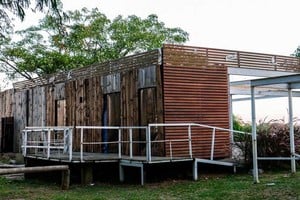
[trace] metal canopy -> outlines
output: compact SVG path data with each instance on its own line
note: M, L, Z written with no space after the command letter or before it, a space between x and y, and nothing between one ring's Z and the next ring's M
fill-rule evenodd
M292 90L296 89L300 89L300 74L291 75L274 77L252 80L250 81L251 101L252 123L252 132L253 166L253 174L254 182L257 183L259 182L258 175L258 160L291 160L291 172L294 173L296 172L296 164L295 160L300 158L300 156L295 153L294 135L293 114L293 107L292 102L293 94L298 92ZM288 110L289 114L290 144L290 157L258 157L257 152L257 146L256 123L256 118L255 99L257 94L256 90L257 90L267 86L273 89L279 89L287 92L289 108Z
M287 90L288 88L295 89L300 89L300 74L295 74L293 75L282 76L276 77L270 77L261 79L251 80L251 87L265 86L268 85L280 85L280 87L285 87Z
M251 80L230 82L230 94L233 95L251 95L251 87L255 87L256 88L254 92L257 98L262 99L266 98L287 97L288 95L288 88L293 89L293 96L296 97L300 97L300 91L294 89L300 89L300 74L296 74L292 75L289 75L273 77L264 78ZM236 98L232 99L233 101L250 100L250 98L244 97L240 98Z

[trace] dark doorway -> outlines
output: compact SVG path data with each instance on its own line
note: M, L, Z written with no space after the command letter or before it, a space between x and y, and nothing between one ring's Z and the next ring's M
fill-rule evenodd
M64 100L56 100L55 103L55 126L65 126L66 124L66 100L62 99Z
M104 95L103 104L102 122L103 126L120 126L121 124L121 118L120 116L121 112L121 108L120 93L119 92L117 93L111 93ZM102 134L102 141L105 142L117 142L118 140L118 130L110 129L112 130L103 129ZM117 143L113 143L108 145L103 145L102 150L102 152L107 153L117 153L118 147Z
M14 118L12 117L8 117L6 118L2 118L1 129L2 131L1 136L2 134L1 141L1 151L2 153L13 152L13 144L14 126Z

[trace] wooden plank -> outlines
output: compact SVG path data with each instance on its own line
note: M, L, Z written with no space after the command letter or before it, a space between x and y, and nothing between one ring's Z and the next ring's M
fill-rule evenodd
M16 91L14 94L15 103L14 112L14 152L20 152L21 131L25 128L27 120L27 116L26 112L27 108L27 91Z
M124 72L121 73L121 125L124 126L137 126L139 122L138 117L139 119L138 108L138 73L136 69L133 70ZM133 140L137 141L139 139L139 135L138 130L134 130L133 133ZM129 145L124 143L123 148L124 146L123 152L128 153L129 153ZM124 131L124 140L128 140L129 142L129 136L128 131ZM138 152L138 145L134 145L133 152Z

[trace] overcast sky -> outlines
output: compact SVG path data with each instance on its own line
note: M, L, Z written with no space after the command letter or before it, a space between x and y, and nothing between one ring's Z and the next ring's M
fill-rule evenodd
M133 14L141 17L145 17L150 14L157 14L160 20L166 23L167 26L174 27L180 27L187 31L190 35L189 45L242 50L288 55L292 53L300 43L300 33L299 18L300 0L63 0L65 9L79 9L83 7L93 8L97 7L111 19L120 14L125 16Z
M127 16L133 14L144 18L151 14L157 14L160 20L170 27L180 27L185 30L190 34L190 41L186 44L196 46L220 48L278 54L283 55L291 55L300 43L300 33L299 18L300 0L62 0L65 10L69 10L80 9L84 7L91 8L98 7L105 15L111 19L119 15ZM36 15L28 15L25 22L17 25L17 28L22 28L38 21Z
M190 36L190 41L186 44L195 46L221 48L239 50L286 55L291 55L300 43L300 33L299 18L300 0L62 0L65 10L69 10L80 9L84 7L91 8L98 7L108 18L112 19L119 15L127 16L133 14L144 18L151 14L157 14L160 20L164 22L169 27L179 27L188 32ZM279 100L258 101L258 111L259 118L268 115L276 118L280 118L287 113L287 105L285 101ZM234 112L250 120L250 109L241 109L244 107L250 108L250 104L246 102L236 104ZM16 28L24 28L31 24L37 23L37 15L33 15L29 14L26 19L22 24L17 24ZM271 101L274 102L273 105L282 105L268 109L268 113L259 108L263 107Z

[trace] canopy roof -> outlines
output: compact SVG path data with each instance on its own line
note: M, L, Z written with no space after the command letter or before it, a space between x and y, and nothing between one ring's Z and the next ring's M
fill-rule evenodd
M280 76L274 77L262 78L258 79L242 81L231 82L230 85L230 94L233 95L251 95L251 87L255 87L255 89L254 93L257 98L266 98L283 97L287 97L288 95L288 88L292 89L294 98L295 97L300 97L300 74L294 74L290 75ZM250 98L244 97L242 98L238 97L240 98L235 98L232 100L237 101L243 100L247 100Z

